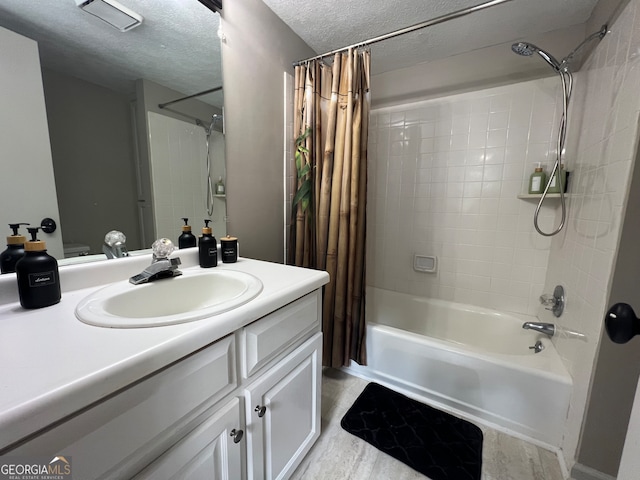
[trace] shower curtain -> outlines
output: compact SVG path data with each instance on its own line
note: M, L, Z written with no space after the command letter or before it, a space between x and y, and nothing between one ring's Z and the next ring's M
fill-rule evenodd
M294 117L295 147L294 170L297 174L297 182L293 187L294 198L289 250L289 263L328 271L330 279L323 292L323 365L336 367L347 366L352 359L362 365L366 364L364 301L365 277L365 217L367 174L367 147L370 100L370 52L351 49L346 53L335 55L331 66L321 61L312 61L295 69Z

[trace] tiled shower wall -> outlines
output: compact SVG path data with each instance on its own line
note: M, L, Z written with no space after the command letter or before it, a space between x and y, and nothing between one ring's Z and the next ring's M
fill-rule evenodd
M533 226L533 214L538 201L518 199L518 194L526 193L529 175L533 172L535 162L541 162L549 172L555 159L560 98L557 77L539 80L373 110L371 116L369 148L369 169L367 285L401 292L525 314L536 314L545 280L551 240L536 233ZM539 225L546 231L553 230L559 199L548 199L541 210ZM437 256L438 264L437 273L419 273L413 270L413 254Z
M557 349L573 378L573 392L565 436L562 447L567 463L571 466L578 442L595 358L603 327L603 319L607 308L611 277L624 216L630 179L636 156L640 107L640 0L631 0L575 78L572 118L580 119L569 125L567 149L569 160L573 166L574 181L572 185L567 228L553 240L549 263L546 290L561 283L567 291L567 305L564 314L556 320L541 308L538 316L544 321L555 320L561 329L577 331L585 335L583 342L565 335L558 335L553 339Z

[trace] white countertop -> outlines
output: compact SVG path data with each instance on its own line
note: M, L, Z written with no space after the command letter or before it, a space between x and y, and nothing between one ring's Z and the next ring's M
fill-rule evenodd
M4 275L0 278L0 450L39 430L201 348L251 322L324 285L328 280L328 274L324 272L241 258L234 264L219 263L218 269L238 270L252 274L263 282L263 290L255 299L233 310L208 319L175 325L147 328L114 329L92 326L79 322L73 311L80 300L104 285L140 272L150 262L149 258L135 257L61 268L62 301L57 305L35 310L25 310L19 305L14 274ZM175 252L183 260L181 269L196 268L197 248ZM159 280L168 283L172 279Z

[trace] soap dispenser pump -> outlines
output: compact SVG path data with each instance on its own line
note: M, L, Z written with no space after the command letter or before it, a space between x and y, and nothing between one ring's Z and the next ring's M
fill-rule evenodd
M8 225L13 230L13 234L7 237L7 249L0 254L0 273L14 273L16 264L24 255L24 245L26 241L26 237L18 233L19 225L30 225L27 223L16 223Z
M210 219L204 219L205 225L202 229L202 235L199 239L199 261L200 267L204 268L217 267L217 242L215 238L212 234L212 229L209 227Z
M27 309L40 308L56 304L61 300L61 293L57 260L46 253L46 243L37 239L38 226L27 228L32 238L25 243L25 255L17 262L16 269L20 302L23 307Z
M195 247L197 242L195 235L193 235L191 227L188 223L188 218L182 217L184 224L182 227L182 233L179 237L178 241L179 249Z

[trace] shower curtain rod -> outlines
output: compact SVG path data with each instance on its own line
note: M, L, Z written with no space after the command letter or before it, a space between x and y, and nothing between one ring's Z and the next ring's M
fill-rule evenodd
M224 87L221 86L210 89L197 93L187 96L176 99L165 103L159 104L158 103L158 107L162 109L169 105L189 99L218 91L224 89L222 88Z
M311 61L320 59L346 51L352 48L357 48L367 46L385 40L421 29L449 21L487 8L511 1L512 0L491 0L480 4L456 11L398 30L382 35L348 46L344 47L319 55L295 62L293 62L293 66L298 66Z

